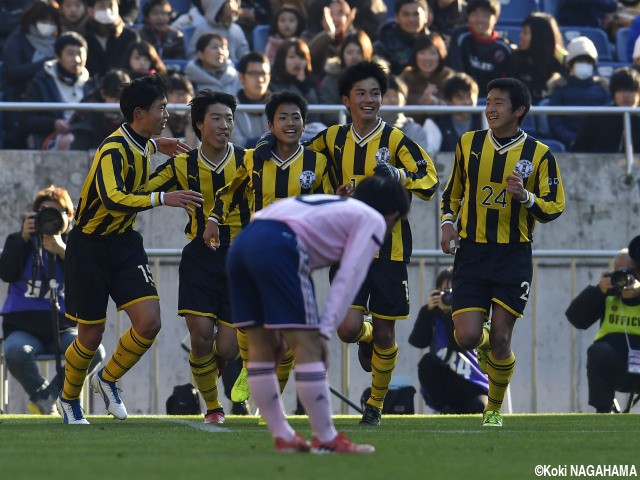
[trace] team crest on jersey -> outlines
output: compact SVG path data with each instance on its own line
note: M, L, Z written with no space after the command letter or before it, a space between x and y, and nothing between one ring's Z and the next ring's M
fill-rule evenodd
M375 160L377 164L382 164L389 163L391 156L390 151L387 147L383 147L378 150L375 155Z
M315 181L316 177L315 173L312 171L307 170L302 172L299 178L299 182L302 188L305 189L310 189Z
M527 178L532 174L533 170L533 166L531 160L524 160L520 159L517 163L514 169L523 179Z

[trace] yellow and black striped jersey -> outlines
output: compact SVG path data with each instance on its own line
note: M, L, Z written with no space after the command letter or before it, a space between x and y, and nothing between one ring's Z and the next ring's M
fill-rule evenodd
M564 211L565 201L562 181L556 160L547 146L523 132L510 142L502 146L496 141L491 130L471 131L462 135L456 147L455 160L449 180L443 193L441 207L441 221L458 222L459 237L480 243L512 243L532 241L535 221L546 223L558 217ZM525 189L532 194L525 204L513 199L506 191L506 178L515 170L523 179Z
M185 235L192 240L196 238L201 239L206 225L208 212L213 208L216 192L232 181L238 169L245 161L245 150L229 143L225 156L217 165L211 162L203 153L200 147L172 158L158 168L151 176L147 185L148 190L166 192L176 190L192 190L202 193L204 200L202 206L188 212L189 220L185 228ZM220 242L221 246L229 246L231 242L243 227L249 223L250 217L249 205L246 199L241 199L239 204L228 214L225 223L219 225Z
M338 174L338 184L351 183L355 186L363 179L374 175L374 169L378 164L386 162L395 167L404 170L406 174L404 185L410 192L424 200L430 200L437 191L438 179L433 162L425 151L398 129L393 127L378 119L378 125L367 135L361 138L351 124L331 126L305 144L310 149L321 152L331 159ZM379 257L396 261L409 261L412 249L412 240L410 227L407 220L403 219L394 226L392 233L380 250Z
M235 178L226 186L217 192L215 203L210 215L223 223L227 221L230 209L234 208L244 197L248 197L252 212L258 211L279 199L308 194L322 193L333 194L336 187L334 173L327 159L324 155L300 146L294 155L284 161L274 154L268 161L261 161L253 157L253 150L247 150L244 166L239 167Z
M135 219L138 212L160 205L159 193L149 193L146 187L150 172L150 157L157 149L155 142L138 135L128 124L124 124L104 140L97 151L81 192L76 213L76 227L86 234L103 236L123 233L135 227Z

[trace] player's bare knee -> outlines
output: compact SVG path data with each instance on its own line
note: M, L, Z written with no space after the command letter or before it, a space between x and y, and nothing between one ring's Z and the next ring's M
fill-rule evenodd
M471 350L477 347L481 339L481 335L474 332L461 330L455 330L455 337L456 341L462 350Z
M340 340L346 343L354 343L360 333L361 327L357 327L350 323L345 321L337 329L337 334Z
M391 348L395 343L395 331L392 329L380 329L374 328L373 333L373 340L374 344L382 348Z

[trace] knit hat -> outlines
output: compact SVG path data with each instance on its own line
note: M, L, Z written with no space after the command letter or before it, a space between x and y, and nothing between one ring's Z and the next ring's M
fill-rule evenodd
M598 57L597 49L592 41L587 36L579 36L570 41L566 48L568 53L565 58L565 61L568 66L575 58L582 56L587 56L593 59L594 63L597 63Z
M635 41L634 46L632 58L633 59L640 57L640 37Z

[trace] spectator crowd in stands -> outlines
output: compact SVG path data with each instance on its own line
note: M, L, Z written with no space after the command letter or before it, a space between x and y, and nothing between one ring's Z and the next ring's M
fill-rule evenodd
M204 88L235 94L240 104L265 104L270 94L287 89L303 95L310 104L340 105L336 78L345 67L367 58L380 62L393 77L392 97L384 104L413 106L482 104L488 80L508 76L520 79L531 89L534 105L565 106L637 106L637 74L640 67L640 1L541 1L542 12L525 12L515 23L511 17L501 23L501 0L129 0L5 0L0 7L0 42L1 56L0 100L16 102L116 102L119 84L151 72L167 74L184 95L174 97L180 102ZM82 149L96 146L90 137L102 138L119 120L117 113L76 112L68 109L55 112L2 112L0 143L4 148ZM474 116L416 113L386 117L431 152L454 150L459 132L482 126ZM537 138L557 140L568 151L621 151L625 142L597 142L588 134L594 123L588 116L533 116L523 129ZM238 113L233 141L244 147L252 147L268 126L263 113ZM628 33L627 43L613 64L587 32L597 29L608 39L606 48L616 44L621 29ZM339 122L337 112L310 115L309 121L329 125ZM175 134L189 134L183 126L188 124L183 115L171 126ZM610 66L607 76L601 73L600 66Z

